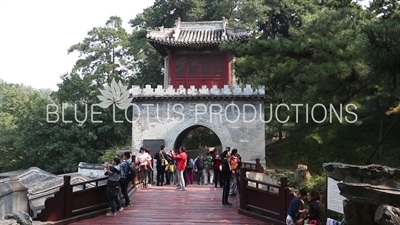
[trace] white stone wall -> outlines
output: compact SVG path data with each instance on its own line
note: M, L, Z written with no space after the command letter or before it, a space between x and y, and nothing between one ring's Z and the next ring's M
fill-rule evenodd
M193 86L186 90L182 85L178 89L174 89L170 85L166 90L160 85L154 90L148 85L143 89L135 85L131 90L131 94L135 97L153 96L153 98L145 99L141 98L134 99L134 103L137 107L133 110L134 114L132 117L132 146L134 151L138 151L145 139L163 139L167 149L173 149L175 142L179 135L187 129L198 125L206 127L214 131L221 141L223 148L228 146L239 150L243 161L252 162L257 158L263 159L265 155L265 138L264 105L265 88L261 86L255 89L248 85L243 88L236 86L230 88L227 84L221 90L215 86L210 89L204 86L198 90ZM224 98L213 98L203 99L199 98L187 99L174 99L175 96L224 96Z
M28 201L27 192L27 188L18 180L12 180L10 181L4 181L0 183L0 218L2 219L5 215L10 214L14 212L20 211L24 211L27 212Z
M144 89L137 85L134 85L130 91L133 97L144 96L197 96L201 95L205 96L209 95L220 96L251 96L256 95L261 96L265 96L265 86L260 85L255 90L250 84L246 84L243 88L238 85L234 85L231 87L225 84L223 88L218 88L217 85L213 85L212 88L209 88L205 85L198 89L197 90L193 84L187 89L180 85L178 89L174 89L172 85L168 85L165 89L162 85L157 85L157 88L151 88L151 85L146 85Z
M78 173L85 176L92 178L99 178L104 177L104 172L102 164L87 164L89 163L80 162L78 166Z

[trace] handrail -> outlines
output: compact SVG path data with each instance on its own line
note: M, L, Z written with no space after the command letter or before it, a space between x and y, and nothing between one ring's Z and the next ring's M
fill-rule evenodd
M281 186L282 185L273 184L262 181L257 180L245 177L244 181L245 180L251 182L258 183L256 184L261 184L267 186L275 188L280 188Z
M90 183L92 183L96 182L96 187L97 185L97 184L100 180L101 181L107 180L107 177L101 177L103 178L98 178L91 180L81 182L73 184L70 185L74 187L76 186L83 185Z
M55 222L55 224L67 224L73 221L79 220L93 216L99 215L108 210L108 202L106 194L106 185L99 185L99 182L107 180L107 177L103 177L74 184L70 184L71 176L64 176L64 183L54 195L53 197L50 197L45 200L44 207L34 220ZM141 182L140 175L139 173L138 176L128 184L128 190L134 193L136 189ZM74 188L79 186L83 186L83 190L74 191ZM85 188L89 184L93 184L93 187Z
M291 193L287 186L288 182L286 177L281 177L279 184L274 184L259 180L254 179L247 177L247 172L252 172L266 174L261 164L259 159L256 159L256 163L242 163L239 174L236 175L239 177L238 185L239 189L239 214L245 215L270 223L285 225L286 212L292 197ZM277 192L271 191L271 187L277 189ZM268 199L268 201L259 201L262 199ZM255 186L248 184L253 182ZM265 186L265 188L259 186Z

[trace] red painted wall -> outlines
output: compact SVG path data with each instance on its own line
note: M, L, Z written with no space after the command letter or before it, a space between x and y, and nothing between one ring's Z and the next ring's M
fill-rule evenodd
M228 53L212 53L208 54L171 54L169 57L169 73L170 83L175 89L182 85L187 88L194 84L196 88L201 88L202 85L206 85L209 89L214 85L218 85L218 88L223 88L223 85L227 85L231 86L231 75L230 58Z

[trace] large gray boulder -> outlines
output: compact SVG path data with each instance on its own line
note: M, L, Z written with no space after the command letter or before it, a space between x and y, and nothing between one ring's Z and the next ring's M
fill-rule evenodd
M328 172L328 176L335 180L344 182L349 183L364 183L374 185L379 185L400 189L400 169L385 166L377 165L373 164L373 165L360 166L341 163L324 163L323 165L324 169Z
M13 220L17 221L18 224L23 225L32 225L33 221L31 217L27 213L22 211L18 211L18 212L10 214L7 214L4 218L4 219L9 220Z
M392 206L386 205L380 205L376 211L375 216L375 221L382 225L394 225L392 224L400 225L400 209Z
M328 172L328 176L335 180L339 181L338 186L341 195L347 198L344 202L344 216L345 224L350 225L373 224L388 225L400 225L400 193L400 169L377 165L370 165L362 166L339 163L324 163L323 167Z
M8 214L3 218L5 219L0 219L0 225L52 225L55 223L53 222L47 222L33 221L31 217L27 213L22 211L18 211L18 212L10 214Z

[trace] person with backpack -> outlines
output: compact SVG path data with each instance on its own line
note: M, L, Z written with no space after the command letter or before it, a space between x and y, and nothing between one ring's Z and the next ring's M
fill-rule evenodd
M213 163L213 159L210 152L207 152L207 153L203 160L204 162L204 167L205 167L203 171L204 183L206 185L210 183L211 184L213 184L214 174Z
M226 207L230 207L233 205L232 204L228 202L229 193L230 189L230 182L232 175L232 173L229 162L230 158L230 156L229 151L224 151L222 156L221 169L221 177L223 181L223 187L222 200L222 204Z
M175 171L176 170L172 171L168 169L167 171L166 169L165 175L166 181L165 185L169 185L174 183L174 175ZM172 157L172 150L169 150L167 153L167 158L166 158L170 166L175 167L175 162L173 158Z
M106 185L107 197L111 208L111 212L107 213L106 216L116 216L116 211L122 211L123 209L119 196L119 187L120 173L120 169L119 165L120 163L120 159L118 158L114 158L111 166L108 163L104 165L104 176L108 176Z
M195 162L194 166L197 178L197 182L200 186L201 185L205 184L204 176L204 172L203 172L205 168L204 166L203 155L199 154Z
M189 159L187 164L186 171L187 179L187 183L192 185L193 184L194 176L193 170L194 168L194 161L193 159Z
M122 194L123 194L125 201L124 207L130 207L132 206L128 193L128 188L129 182L133 180L132 173L132 166L134 170L135 169L133 165L132 164L131 156L131 152L127 151L123 153L123 161L120 165L120 172L121 170L119 183L120 185Z

